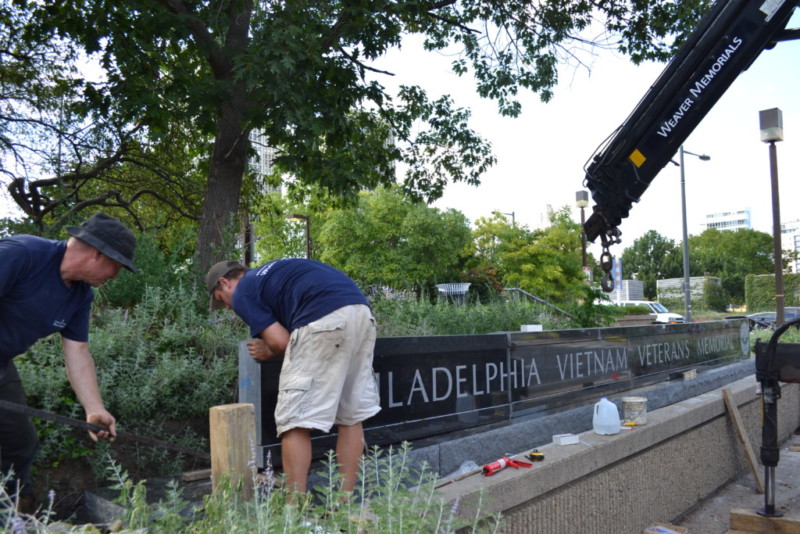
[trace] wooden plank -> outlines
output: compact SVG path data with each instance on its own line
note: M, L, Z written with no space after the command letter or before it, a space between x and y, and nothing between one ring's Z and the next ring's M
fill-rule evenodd
M739 509L732 509L730 513L730 528L734 531L743 531L754 534L800 534L800 518L787 516L781 517L764 517L757 514L755 510Z
M733 424L737 438L745 453L746 460L754 477L758 493L763 494L765 490L761 470L760 472L758 461L755 455L744 428L739 412L738 407L732 396L732 394L729 388L724 388L722 391L725 403Z
M211 478L211 469L203 469L199 470L189 471L182 473L181 479L185 482L192 482Z
M256 469L256 463L252 452L255 447L255 417L253 404L231 404L212 407L209 412L210 422L210 435L212 491L216 491L223 477L228 475L234 488L239 488L242 498L247 501L253 498L254 481Z

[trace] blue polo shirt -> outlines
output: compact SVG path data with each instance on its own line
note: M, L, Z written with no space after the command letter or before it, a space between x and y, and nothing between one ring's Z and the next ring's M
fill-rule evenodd
M358 304L368 305L368 301L354 282L344 274L331 266L314 260L290 258L276 260L246 272L240 280L233 295L232 309L249 325L251 336L256 337L262 331L277 321L290 332L347 305Z
M12 358L23 353L39 339L59 331L64 338L80 342L88 342L89 319L93 295L91 286L84 282L74 282L68 287L61 276L60 269L66 248L66 242L49 240L29 235L20 235L0 239L0 368L4 368Z

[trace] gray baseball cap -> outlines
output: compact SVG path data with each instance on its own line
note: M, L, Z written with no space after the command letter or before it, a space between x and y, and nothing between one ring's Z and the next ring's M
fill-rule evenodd
M205 277L205 281L209 295L211 296L210 308L213 310L220 309L224 307L223 303L216 301L213 297L212 293L216 287L220 279L237 269L245 271L247 269L241 263L234 261L220 261L210 268Z

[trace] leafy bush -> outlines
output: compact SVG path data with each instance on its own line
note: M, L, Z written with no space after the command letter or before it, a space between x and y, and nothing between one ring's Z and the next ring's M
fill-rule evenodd
M90 334L90 347L97 369L99 387L107 408L117 418L118 428L147 436L158 436L166 441L176 441L186 446L203 449L207 430L207 411L211 406L235 402L237 396L238 342L247 337L242 322L226 314L210 315L195 304L206 298L204 290L199 296L197 288L180 284L171 289L147 287L140 303L130 310L95 307ZM26 355L16 359L30 405L83 420L83 410L75 399L64 372L62 351L58 335L39 341ZM39 425L42 443L38 464L55 465L64 459L92 455L86 440L62 425ZM175 472L180 467L167 461L167 455L163 450L150 449L143 455L137 451L131 460L136 466L123 462L131 471L155 467L157 473ZM109 449L126 455L126 444L118 441Z
M700 303L703 310L707 310L725 312L731 300L730 295L720 283L718 278L706 277L704 287L703 296Z
M172 249L163 248L153 234L137 235L137 245L134 260L138 273L134 274L126 269L121 270L118 278L109 282L97 290L97 301L101 306L112 307L131 308L140 302L148 288L168 289L183 284L191 283L195 276L192 270L193 239L180 240Z
M569 323L568 319L557 316L555 311L544 306L513 297L506 299L499 299L487 304L463 304L447 299L441 299L435 304L426 298L400 298L396 299L380 298L374 299L371 304L377 323L379 337L478 334L502 331L519 331L522 324L542 324L548 329L567 328Z
M748 313L775 309L775 276L771 275L748 275L745 280L745 300L747 307ZM800 274L784 274L783 280L784 290L784 306L800 306Z
M634 315L649 315L651 312L650 308L644 305L640 306L625 306L621 307L625 316Z

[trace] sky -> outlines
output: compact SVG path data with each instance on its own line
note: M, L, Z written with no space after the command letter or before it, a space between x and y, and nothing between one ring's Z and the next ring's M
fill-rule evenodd
M407 84L416 83L426 89L432 98L444 93L451 94L458 105L472 109L471 127L491 143L499 162L485 174L479 187L451 183L434 207L458 209L472 222L497 210L532 229L543 225L549 204L554 210L570 205L577 222L581 213L575 205L575 193L583 188L584 166L599 145L625 120L666 65L653 63L636 66L620 54L598 50L587 67L562 66L553 100L545 104L529 92L521 96L523 115L513 119L498 116L496 103L478 98L472 78L459 78L450 72L451 57L422 51L420 41L407 38L402 51L377 62L376 66L394 72L398 81ZM743 72L684 143L684 151L711 156L708 162L685 154L685 179L688 235L700 234L702 222L709 213L750 208L754 230L772 233L772 196L768 145L760 141L759 111L777 107L782 111L785 141L777 143L777 151L781 221L800 220L800 82L800 41L788 41L762 53L748 71ZM667 164L621 224L622 242L612 253L618 255L646 232L653 229L677 243L682 242L680 167ZM800 27L800 13L796 13L788 27ZM590 244L590 251L598 258L599 246ZM591 200L584 217L591 215Z

